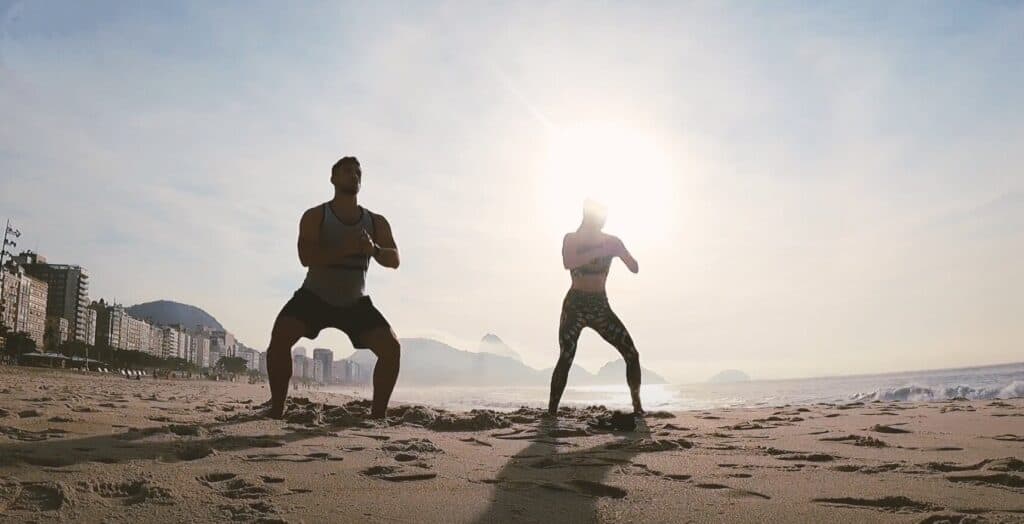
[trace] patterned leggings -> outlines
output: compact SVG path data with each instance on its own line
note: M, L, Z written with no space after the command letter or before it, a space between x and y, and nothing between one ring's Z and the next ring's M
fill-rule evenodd
M556 410L567 382L569 372L576 352L578 339L584 327L590 327L619 351L626 363L626 373L627 383L633 396L634 408L639 409L639 399L638 395L641 382L641 374L638 352L629 333L621 321L611 309L606 294L602 292L585 292L570 290L564 299L559 329L560 355L552 376L549 410Z

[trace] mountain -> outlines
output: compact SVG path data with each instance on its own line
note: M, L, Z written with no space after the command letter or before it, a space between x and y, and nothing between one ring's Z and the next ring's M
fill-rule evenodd
M528 386L546 386L550 384L552 368L538 370L526 365L516 358L483 352L479 353L461 350L432 339L420 338L401 339L402 357L399 383L404 386ZM625 383L625 364L620 358L605 365L596 376L576 364L570 369L569 382L570 386L587 386ZM376 356L368 350L362 349L354 352L348 359L371 371L376 362ZM648 370L644 370L645 383L664 383L664 379Z
M546 383L547 378L541 372L525 365L514 358L486 353L478 353L463 351L433 339L411 338L402 340L402 356L400 382L403 385L420 386L491 386L514 385L540 385ZM362 349L347 358L367 368L372 368L376 361L376 356L368 350Z
M625 380L626 368L625 360L617 359L607 363L600 369L596 375L597 381L603 384L608 383L614 383ZM643 384L665 384L669 382L662 377L648 369L641 366L642 380Z
M522 360L519 354L505 343L497 336L489 333L482 338L479 347L479 352L508 357L521 362Z
M747 374L741 371L733 369L730 369L719 372L708 380L709 383L730 383L750 381L751 379Z
M215 330L223 330L223 326L211 315L198 307L167 300L158 300L150 302L134 305L126 309L127 313L136 318L145 319L157 324L168 325L180 324L190 329L200 325Z

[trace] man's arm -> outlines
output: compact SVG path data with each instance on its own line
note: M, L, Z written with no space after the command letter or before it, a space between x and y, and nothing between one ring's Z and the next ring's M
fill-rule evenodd
M305 211L300 221L298 241L297 245L299 260L303 267L318 266L323 266L342 263L345 257L362 254L368 255L373 253L373 245L371 240L357 235L352 235L344 239L343 245L339 248L326 249L322 247L319 240L320 228L323 217L323 207L319 206Z
M612 243L606 241L598 245L581 250L577 250L576 244L568 233L564 238L562 251L563 263L564 268L570 270L588 264L597 258L608 256L616 256L618 253L617 247Z
M373 257L381 266L396 269L400 266L400 258L398 249L389 222L381 215L373 214L374 226L374 231L375 253Z

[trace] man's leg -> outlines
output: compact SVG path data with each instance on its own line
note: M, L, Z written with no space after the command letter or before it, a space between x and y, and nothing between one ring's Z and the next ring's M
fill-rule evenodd
M377 356L373 377L373 405L371 413L371 418L384 418L390 398L398 378L400 366L400 344L395 334L390 327L378 327L370 330L360 336L361 342Z
M552 416L556 415L562 395L567 384L568 374L575 356L578 339L584 325L584 318L574 311L567 309L563 306L559 329L559 338L560 354L552 375L548 413Z
M272 418L282 418L289 383L292 373L292 362L291 349L295 344L306 332L306 327L303 322L291 316L280 314L275 321L267 356L267 369L271 392L271 407L268 415Z
M641 371L638 352L628 330L614 312L609 307L592 326L602 338L614 346L625 360L627 382L630 392L635 413L643 413L640 399Z

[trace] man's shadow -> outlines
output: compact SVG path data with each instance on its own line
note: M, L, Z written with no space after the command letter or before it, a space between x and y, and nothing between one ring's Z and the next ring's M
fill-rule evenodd
M631 467L633 457L639 453L632 446L650 436L645 427L629 434L620 434L615 441L583 449L567 450L566 445L574 439L552 439L541 436L558 423L542 423L537 440L511 458L490 483L494 484L494 494L488 508L476 519L477 523L512 522L592 522L596 520L597 501L602 497L621 498L628 496L626 490L609 483L606 478L616 469Z

